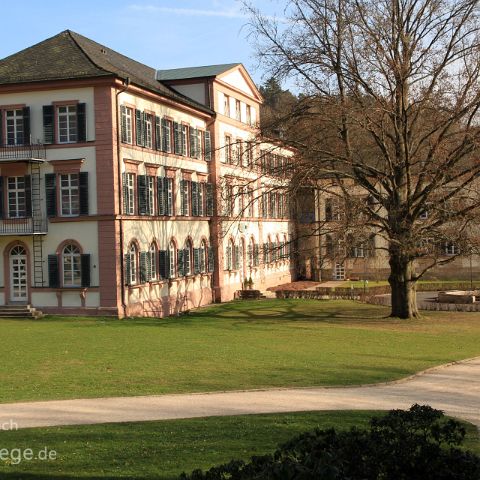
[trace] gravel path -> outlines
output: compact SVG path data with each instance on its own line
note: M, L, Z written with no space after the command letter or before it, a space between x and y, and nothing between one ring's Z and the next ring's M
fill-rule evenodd
M335 410L352 409L356 410L373 409L387 410L394 408L409 408L413 403L428 404L450 415L468 420L480 427L480 357L428 370L405 380L391 383L356 387L276 389L211 393L88 399L0 404L0 426L14 422L18 428L49 426L156 420L213 416L224 416L244 414L323 410Z

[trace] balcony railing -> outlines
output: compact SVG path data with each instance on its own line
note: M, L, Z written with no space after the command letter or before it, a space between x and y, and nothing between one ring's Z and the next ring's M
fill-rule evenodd
M47 219L43 217L34 219L30 217L31 218L20 218L0 219L0 235L6 236L7 235L21 235L44 234L48 233L48 223Z
M10 145L0 146L0 161L31 160L46 160L46 150L45 145L41 144L29 144L27 145Z

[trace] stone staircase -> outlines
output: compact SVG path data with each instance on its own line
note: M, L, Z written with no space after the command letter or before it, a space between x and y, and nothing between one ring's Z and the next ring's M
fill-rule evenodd
M34 308L29 305L0 305L0 318L32 318L37 319L43 316L42 312Z

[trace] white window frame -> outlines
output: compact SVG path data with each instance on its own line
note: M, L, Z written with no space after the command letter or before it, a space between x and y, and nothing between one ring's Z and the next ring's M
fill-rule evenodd
M235 99L235 116L236 120L241 122L241 101L237 99Z
M128 279L128 284L133 285L137 284L138 278L138 254L136 246L134 243L132 243L127 254L129 257L130 271L130 275Z
M73 244L67 244L62 251L62 278L64 287L81 287L82 283L81 272L81 253L79 247Z
M169 278L175 278L176 276L176 257L177 251L175 243L174 243L172 239L169 244L169 267L168 265L169 270L168 274Z
M444 251L445 255L451 256L460 254L460 250L458 246L455 243L451 242L445 242L444 247Z
M157 280L158 276L157 266L158 258L158 252L156 246L154 242L152 242L149 249L150 261L150 266L151 280Z
M155 197L155 177L151 176L147 176L147 214L149 215L153 215L154 213Z
M78 216L80 212L80 202L79 173L72 173L68 174L59 174L60 186L60 208L61 216L68 217ZM66 198L64 201L64 195L65 194ZM65 179L67 183L63 183Z
M205 240L202 240L199 251L199 267L200 273L206 273L207 271L207 263L208 259L207 254L207 246Z
M76 143L78 139L77 105L61 105L56 107L58 133L57 131L58 143L61 144ZM64 122L64 126L61 126L62 122Z
M132 108L126 106L122 112L122 123L124 123L126 129L125 133L126 139L125 137L125 142L129 144L133 144L133 124L132 120L133 116L133 112Z
M12 176L7 178L8 204L8 218L25 218L27 214L25 180L25 176Z
M191 276L192 274L192 244L190 240L186 240L184 246L184 256L183 260L184 264L184 275L187 276Z
M189 152L188 145L188 136L189 138L188 131L188 126L182 124L181 126L182 146L181 144L182 150L181 155L183 156L187 156L188 150Z
M5 136L7 145L21 145L25 144L24 132L23 123L23 109L14 109L12 110L5 110L5 116L6 132Z
M126 172L126 180L127 196L126 215L135 215L135 182L136 178L135 174L130 172Z
M146 114L145 117L145 147L148 148L152 149L153 147L153 116L150 114Z

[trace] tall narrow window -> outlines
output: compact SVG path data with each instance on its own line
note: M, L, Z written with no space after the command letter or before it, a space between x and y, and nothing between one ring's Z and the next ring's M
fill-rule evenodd
M75 245L70 244L65 246L62 252L63 283L63 286L68 287L78 287L82 285L81 274L81 256L79 248Z
M144 125L145 131L145 147L149 148L153 148L153 119L152 115L148 114L145 114L145 121Z
M156 280L158 277L157 267L158 259L157 249L155 243L151 243L149 250L150 262L150 276L151 280Z
M129 285L133 285L137 283L138 277L138 260L137 258L138 254L137 249L134 243L132 243L127 254L127 268L126 270L127 282Z
M135 215L135 173L125 173L125 188L124 192L125 192L124 198L125 204L125 214L130 215Z
M26 197L26 192L25 177L21 176L16 177L8 177L8 212L10 218L17 218L26 217L27 212Z
M236 120L241 121L241 104L240 100L235 100L235 114Z
M24 126L23 109L18 109L14 110L6 110L6 137L8 145L20 145L24 143Z
M232 163L232 139L230 135L225 135L224 142L224 155L225 163Z
M168 258L169 256L168 272L169 278L175 278L176 276L176 248L175 244L172 239L169 245L169 249L168 251L169 253Z
M224 115L228 117L230 117L230 98L228 95L224 95Z
M201 243L199 251L199 269L201 273L206 273L207 269L207 248L205 240L204 239Z
M80 206L79 203L79 174L75 173L76 174L64 174L60 175L60 187L61 209L62 216L74 216L79 215Z
M77 141L77 105L70 105L68 106L59 106L57 111L58 119L58 143L71 143Z
M187 276L192 275L192 245L190 241L191 240L186 240L184 247L184 254L183 258L184 266L184 275Z
M123 143L133 144L132 129L132 108L122 106L121 111L122 138Z
M146 214L148 215L152 215L154 214L155 194L155 177L153 176L147 176L147 197Z
M247 124L251 124L252 122L251 111L251 107L250 105L246 105L246 122Z
M188 135L188 126L182 124L181 129L181 139L182 137L181 144L181 155L186 156L187 156Z
M171 140L172 132L172 122L169 120L164 118L161 120L162 130L162 150L165 152L170 153L172 150L172 144Z

